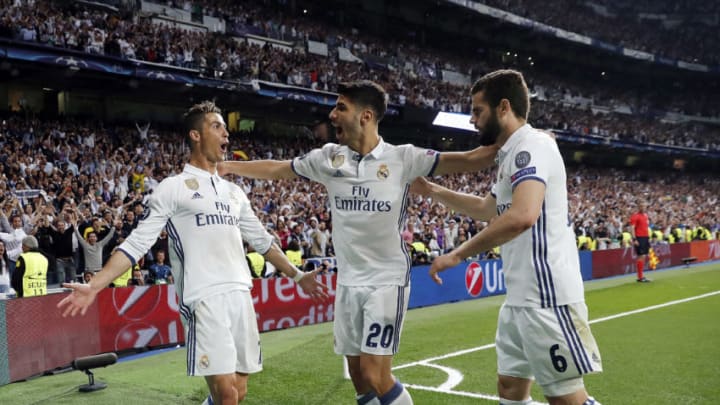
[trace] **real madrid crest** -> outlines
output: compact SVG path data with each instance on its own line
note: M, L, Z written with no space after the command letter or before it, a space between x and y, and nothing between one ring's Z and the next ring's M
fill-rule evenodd
M337 154L332 157L332 167L337 169L338 168L343 165L345 158L345 156L341 154Z
M388 178L389 174L389 170L386 164L381 164L377 172L377 176L379 180L385 180Z
M197 190L198 190L199 186L198 180L195 178L190 178L192 179L187 179L185 180L185 184L189 189L194 191Z
M199 358L198 366L203 369L207 369L209 366L209 359L207 355L202 355L200 359Z

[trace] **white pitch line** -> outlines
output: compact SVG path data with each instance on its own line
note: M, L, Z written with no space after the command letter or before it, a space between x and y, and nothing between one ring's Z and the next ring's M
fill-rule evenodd
M463 391L453 391L441 389L434 387L404 383L403 381L404 386L409 388L428 391L436 392L446 394L483 399L495 401L499 401L499 397L492 395L481 394Z
M483 350L489 349L495 347L495 343L477 347L463 350L440 356L430 358L418 361L397 366L393 367L393 370L396 370L419 365L426 365L423 363L426 363L467 354L478 351Z
M602 318L592 320L588 323L592 324L636 314L691 301L709 297L711 296L720 294L720 290L696 296L664 303L621 313ZM471 353L478 351L490 349L495 347L495 343L492 343L477 347L454 352L447 354L409 363L400 365L393 367L393 370L397 370L424 364L425 363L436 361Z
M632 315L657 309L669 306L692 301L695 300L709 297L711 296L720 294L720 290L712 292L693 297L672 301L660 304L618 314L596 319L589 322L591 324L602 322L626 316Z
M430 363L424 363L423 366L425 366L438 369L445 372L448 376L448 379L442 384L437 388L440 390L452 390L456 386L462 382L463 378L463 374L459 371L453 368L448 367Z
M432 364L431 362L462 355L495 347L495 343L458 351L451 353L393 367L393 370L395 370L417 366L424 366L439 369L447 373L448 379L438 387L432 387L405 383L404 385L409 388L467 397L499 401L498 396L461 391L455 391L451 389L457 385L463 380L463 375L459 371L449 367ZM596 319L588 323L593 324L615 319L679 304L696 300L720 294L720 291L714 291L706 294L668 302L618 314Z

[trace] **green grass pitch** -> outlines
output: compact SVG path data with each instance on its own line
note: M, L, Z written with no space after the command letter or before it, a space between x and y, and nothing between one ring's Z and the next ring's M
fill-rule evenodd
M604 404L638 405L713 404L720 402L720 263L649 273L653 283L639 284L631 276L586 282L586 295L593 331L602 353L604 372L586 377L585 382L589 392ZM395 375L408 386L416 404L495 404L495 354L493 344L498 309L504 297L494 297L412 310L408 312L399 353L394 360ZM87 383L87 376L77 371L41 377L0 387L0 404L200 404L207 394L204 379L187 377L185 373L185 349L180 349L95 370L96 380L108 383L108 389L93 393L79 393L76 386ZM341 358L332 352L332 325L322 324L262 334L264 371L250 377L247 404L355 404L351 381L343 379ZM541 391L533 388L533 399L543 401Z

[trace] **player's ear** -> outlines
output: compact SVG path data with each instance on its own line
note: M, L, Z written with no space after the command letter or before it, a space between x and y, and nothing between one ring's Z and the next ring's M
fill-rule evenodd
M194 129L189 131L189 137L192 142L199 142L200 140L200 132Z
M513 113L512 108L508 99L504 98L500 100L499 107L499 112L502 114Z
M362 112L361 117L361 124L364 125L372 121L374 117L374 113L370 109L366 109Z

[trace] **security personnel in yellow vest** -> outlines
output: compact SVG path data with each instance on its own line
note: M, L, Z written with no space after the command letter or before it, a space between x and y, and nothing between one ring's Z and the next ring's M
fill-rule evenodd
M675 234L671 233L669 233L667 237L668 241L669 244L673 244L676 243L676 239Z
M684 234L683 230L679 227L675 227L672 231L672 235L674 240L675 241L670 243L680 242L683 242Z
M47 279L48 261L46 257L38 251L38 240L33 236L26 236L22 241L22 248L23 252L18 258L12 280L12 286L15 290L18 297L27 297L45 295L47 294Z
M303 264L302 259L302 250L296 240L291 240L288 244L288 248L285 252L286 256L289 258L290 262L294 265L299 269L302 269Z
M623 232L622 233L622 247L625 248L632 246L632 235L629 231L625 231Z
M416 232L413 236L415 238L411 244L412 252L412 264L414 265L425 264L429 262L429 255L430 251L425 244L422 239L422 235Z
M264 278L266 274L266 264L265 259L262 255L255 251L253 247L247 244L246 245L246 257L252 278Z

